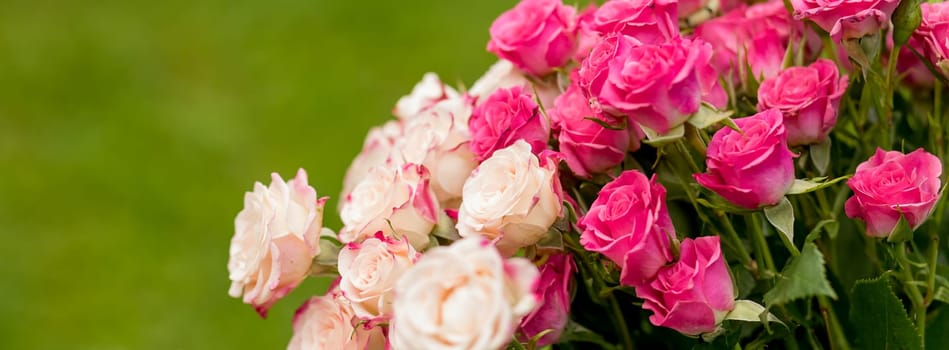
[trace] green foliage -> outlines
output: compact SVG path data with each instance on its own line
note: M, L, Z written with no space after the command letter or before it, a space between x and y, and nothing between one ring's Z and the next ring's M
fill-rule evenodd
M763 209L766 219L782 234L784 241L793 246L794 238L794 214L793 207L787 197L783 197L776 205L769 207Z
M794 258L780 274L774 287L764 295L764 301L768 307L785 304L794 300L811 296L825 296L833 298L838 298L826 277L826 273L822 254L813 243L806 243L801 254Z
M876 278L858 281L851 292L851 299L850 320L857 333L857 345L862 349L898 349L913 350L922 348L921 340L913 324L907 316L902 303L891 290L888 273Z

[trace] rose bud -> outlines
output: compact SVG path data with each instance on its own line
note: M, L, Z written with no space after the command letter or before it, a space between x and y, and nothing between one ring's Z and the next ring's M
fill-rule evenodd
M749 117L735 119L735 124L742 130L742 134L727 127L719 130L714 134L708 145L706 162L707 173L692 174L698 183L738 206L751 209L777 204L789 190L794 181L794 154L788 149L786 132L780 111L776 109L770 109Z
M908 154L904 154L898 151L885 151L878 149L872 157L858 166L854 175L847 182L854 195L846 201L845 210L848 217L863 220L866 224L866 235L873 237L886 237L891 234L902 216L913 229L919 228L931 214L936 203L940 196L942 165L938 158L921 148Z
M809 19L826 31L830 33L833 38L838 41L849 39L855 39L878 32L887 27L890 21L890 17L900 1L896 0L846 0L835 2L829 2L821 0L790 0L794 10L794 18L799 20Z
M429 186L429 173L424 167L414 164L406 164L400 167L389 167L383 166L370 169L368 176L360 182L344 200L341 206L340 217L344 225L339 234L339 238L343 243L360 242L381 232L390 237L407 237L412 246L420 250L430 243L429 235L437 221L437 214L440 209L434 194Z
M488 158L496 151L509 146L519 140L525 141L531 146L533 153L538 154L546 148L549 138L550 126L546 118L542 115L533 95L527 92L523 87L517 87L497 89L483 104L476 106L469 121L469 129L471 133L471 139L470 148L480 162Z
M633 38L640 43L659 44L679 37L679 31L677 11L677 1L673 0L613 0L605 3L595 12L591 27L603 36L608 36L612 34L619 34Z
M519 331L520 341L528 342L540 333L547 330L552 330L538 340L537 346L542 347L557 342L569 319L571 299L571 290L575 283L573 276L577 269L571 254L561 253L549 256L547 261L539 267L540 273L538 290L540 298L537 307L521 321Z
M580 242L585 249L602 254L621 267L621 283L625 285L636 286L646 283L654 277L659 268L672 260L671 241L676 234L665 203L666 191L654 175L651 180L637 170L628 170L602 188L586 214L579 220L578 225L582 230Z
M841 77L834 62L826 59L821 59L806 67L791 67L783 71L773 78L764 80L758 90L758 111L777 108L783 116L783 123L786 129L789 146L793 146L820 143L824 141L836 123L840 100L846 91L848 80L846 75Z
M554 122L560 151L569 168L579 177L589 178L594 174L602 173L620 164L624 159L630 144L630 133L626 130L612 130L588 118L597 118L609 124L620 124L619 120L596 112L591 108L589 99L584 96L579 86L571 84L564 94L560 95L554 102L554 109L550 111L551 118Z
M392 114L403 120L411 119L437 103L447 99L459 97L459 94L453 89L442 83L436 73L426 73L423 78L413 89L410 94L400 98L394 108Z
M636 288L636 294L644 300L643 308L654 313L648 318L653 325L671 328L685 335L694 336L715 331L724 318L734 307L735 294L733 284L720 247L719 236L706 236L693 239L687 238L681 242L679 259L672 265L662 267L652 281Z
M390 324L389 337L392 349L499 349L510 342L522 317L533 310L538 300L533 288L538 282L538 269L524 258L504 259L490 243L480 238L466 238L454 242L452 245L435 247L425 253L413 267L401 277L396 286L392 320Z
M392 237L385 237L380 232L375 236L359 243L349 243L343 247L338 256L338 269L340 277L339 288L344 297L349 300L356 317L367 320L385 320L391 316L391 307L394 287L399 278L414 264L419 255L416 251L407 241Z
M534 244L546 235L550 227L560 215L562 207L562 195L558 177L556 162L545 155L539 159L530 152L530 145L519 139L513 145L495 152L493 156L481 163L464 185L462 201L459 211L456 228L462 237L481 236L495 240L499 250L506 255L514 254L517 249Z
M523 0L512 9L504 13L493 22L490 28L491 39L487 46L487 50L506 60L510 61L522 70L536 76L543 76L566 64L574 54L577 43L577 28L576 10L572 7L566 6L559 0Z
M921 6L921 23L912 36L915 41L919 42L924 49L920 51L941 73L945 77L949 77L949 41L945 40L949 37L949 3L945 2L937 3L923 3Z
M313 297L307 300L296 312L293 319L293 334L287 350L382 350L387 348L385 336L381 328L360 324L348 302L340 294L337 290L331 290L326 295Z
M306 172L301 168L295 177L286 183L277 173L273 173L271 185L267 188L259 182L255 183L253 192L245 193L244 207L235 220L235 233L231 241L228 267L231 284L229 294L234 298L243 296L243 302L252 305L263 318L271 306L299 285L308 276L313 258L321 252L318 242L322 226L324 204L327 198L318 198L315 189L308 185Z
M661 44L641 44L631 37L614 35L603 40L595 47L588 58L582 62L579 74L579 83L589 96L596 98L604 112L617 116L625 115L641 125L663 134L687 121L698 109L703 100L720 107L725 104L725 93L717 83L714 69L708 64L712 54L711 46L704 42L680 39Z

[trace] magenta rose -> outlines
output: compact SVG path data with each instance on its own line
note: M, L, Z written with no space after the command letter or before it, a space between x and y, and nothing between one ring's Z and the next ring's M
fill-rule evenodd
M799 19L809 19L826 31L836 40L859 38L866 35L875 33L887 28L890 21L890 17L899 3L899 0L847 0L837 1L815 0L790 0L794 10L794 18Z
M917 39L914 33L910 38L906 45L900 48L897 64L897 69L899 73L905 77L903 81L914 87L932 88L935 82L934 76L929 70L924 62L926 53L926 49L921 41ZM922 60L917 55L912 52L914 50L924 56Z
M735 120L735 124L742 130L743 134L726 127L719 130L714 134L708 145L706 163L708 172L693 175L698 183L739 206L750 209L777 204L790 188L794 180L793 153L787 148L787 137L780 110L770 109L752 116Z
M551 254L545 263L539 267L540 275L536 289L538 296L538 306L529 314L522 319L519 328L519 334L521 341L528 341L541 332L549 329L553 331L540 338L537 344L539 348L546 345L555 343L559 338L569 319L572 286L575 284L573 276L577 269L571 254Z
M590 3L586 9L582 10L578 16L578 44L574 59L575 61L580 62L588 56L593 47L601 38L600 34L594 28L594 24L595 14L598 9L595 3Z
M885 151L878 149L872 157L858 166L854 175L847 183L855 194L845 203L845 211L848 217L861 219L866 223L866 235L873 237L886 237L893 231L902 215L913 229L918 228L930 215L940 195L942 164L938 158L921 148L908 154L904 154L898 151Z
M673 259L670 245L675 233L665 202L666 190L655 178L649 179L641 172L634 170L628 170L602 188L589 210L578 222L582 230L580 242L587 250L601 253L621 267L621 284L635 286L645 284L654 277L658 269Z
M594 14L592 28L604 36L611 34L620 34L632 37L641 42L657 44L679 37L679 32L677 12L677 1L673 0L615 0L604 3Z
M641 125L662 133L685 122L697 111L703 99L717 106L724 106L725 93L718 84L714 69L708 64L712 54L711 45L697 40L679 39L661 44L642 44L631 36L613 35L602 40L582 63L579 73L579 83L589 96L596 97L603 111L616 116L626 115Z
M840 76L835 63L826 59L820 59L806 67L792 67L783 71L773 78L764 80L758 90L758 111L774 108L778 109L784 117L783 121L787 134L788 145L793 146L818 143L823 142L836 123L839 104L848 84L847 76Z
M943 75L949 77L949 37L949 3L945 2L939 3L923 3L921 9L922 13L921 24L913 34L912 38L919 43L924 48L920 52L935 66L940 70Z
M630 133L625 130L615 130L609 129L588 118L597 118L607 123L616 125L621 123L615 118L604 116L591 108L589 101L583 94L578 85L572 83L567 90L554 101L554 108L550 113L558 133L560 151L569 168L580 177L588 178L595 174L601 173L620 164L624 160L630 141Z
M687 238L681 242L679 260L671 265L662 267L658 272L655 279L646 284L636 287L636 294L644 300L643 308L653 312L649 319L652 324L673 329L685 335L694 336L715 331L724 318L734 307L735 293L725 260L721 252L719 236L706 236L693 239Z
M565 5L559 0L522 0L517 6L498 17L492 24L490 28L491 39L487 46L487 50L513 63L519 68L529 73L540 76L552 72L554 68L561 67L569 61L576 49L577 23L575 9Z
M523 140L530 144L533 153L538 154L545 149L549 138L550 127L546 119L541 113L532 95L525 91L523 87L516 86L511 88L502 88L495 91L486 101L475 108L469 120L469 128L472 138L470 145L472 151L476 156L479 162L489 158L496 150L508 147L518 140Z

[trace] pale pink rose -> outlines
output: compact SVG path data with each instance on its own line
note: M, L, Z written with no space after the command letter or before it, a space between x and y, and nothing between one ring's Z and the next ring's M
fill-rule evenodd
M400 167L389 167L383 166L370 169L367 177L360 182L344 200L341 206L340 217L344 225L339 234L339 238L343 243L360 242L381 231L387 236L401 237L406 236L415 249L422 249L430 243L429 234L437 221L437 214L440 209L434 194L429 185L429 173L424 167L414 164L406 164Z
M924 55L945 77L949 77L949 3L945 2L938 3L923 3L921 6L922 16L920 25L913 34L913 39L919 42L923 49L919 52Z
M673 264L660 269L654 280L636 288L636 294L644 300L643 308L654 313L648 318L653 325L671 328L685 335L694 336L715 331L724 318L734 307L735 291L725 260L721 252L719 236L706 236L693 239L687 238L681 242L679 259Z
M809 19L828 32L837 40L859 38L865 35L875 33L887 28L890 21L890 17L899 3L899 0L844 0L836 1L814 0L790 0L794 10L794 18L799 19Z
M588 178L595 174L602 173L620 164L624 159L630 144L630 133L626 130L615 130L609 129L588 118L596 118L612 125L621 125L621 120L600 114L591 108L589 99L584 96L579 85L571 84L565 93L558 97L554 103L554 109L549 112L557 130L557 136L560 151L569 168L579 177Z
M600 39L600 35L594 28L594 21L597 8L596 3L591 3L578 15L578 45L574 59L578 63L588 56L593 47Z
M401 97L394 108L392 114L403 120L411 119L430 107L442 100L459 97L459 94L453 89L442 83L436 73L426 73L421 81L417 83L409 95Z
M809 57L821 50L821 41L815 32L805 27L803 23L792 19L781 0L772 0L750 6L741 4L723 15L704 22L695 28L694 35L712 44L715 50L711 63L726 79L730 79L735 86L741 86L750 75L758 81L776 75L781 69L789 41L798 42L803 35L805 39L805 54ZM746 71L749 66L751 71Z
M930 88L934 86L935 81L934 77L924 62L926 56L926 50L921 41L917 39L915 33L904 46L900 48L897 65L898 72L904 77L903 81L914 87ZM911 51L914 50L923 56L923 60Z
M682 124L696 112L703 100L717 106L724 106L726 98L724 91L718 84L714 69L708 64L712 54L710 45L704 42L685 39L674 40L663 44L642 44L631 37L614 35L604 39L595 47L588 58L583 61L579 73L579 84L592 97L596 98L604 112L617 116L626 115L639 124L661 133Z
M651 180L637 170L628 170L603 187L587 213L579 220L578 225L582 230L580 242L586 250L601 253L622 268L620 282L624 285L637 286L648 282L654 277L659 268L672 260L671 241L675 236L675 231L665 203L666 191L654 175Z
M552 101L561 93L556 85L537 82L533 82L526 77L523 72L518 69L509 61L502 59L492 65L486 73L475 82L467 92L467 96L474 101L474 105L479 105L484 104L493 93L500 89L519 87L523 88L536 94L544 107L549 108L553 106Z
M878 148L872 157L858 166L854 175L847 183L855 194L845 203L845 211L848 217L860 219L866 223L866 235L873 237L886 237L890 235L902 215L913 229L918 228L931 214L936 203L940 196L942 165L939 159L921 148L906 155L898 151L884 151Z
M523 342L527 342L543 331L551 330L551 332L540 338L537 344L538 348L557 342L569 319L571 299L571 290L575 284L574 273L578 270L571 255L566 253L551 254L545 263L539 267L540 273L538 290L540 298L537 307L522 320L519 329L519 339Z
M313 258L320 253L318 240L321 231L324 205L327 198L318 198L315 190L308 185L306 172L301 168L295 177L286 183L277 173L273 173L271 185L267 188L259 182L255 183L253 192L246 192L244 200L244 207L235 220L235 233L231 241L228 267L231 283L229 294L233 297L243 297L243 302L252 305L263 318L271 306L299 285L308 276Z
M395 285L399 279L415 262L419 256L415 249L406 241L400 238L386 237L379 232L375 236L359 243L349 243L343 247L338 256L339 288L343 296L350 302L356 316L365 320L387 320L391 315L391 307Z
M514 332L522 317L533 310L537 302L534 286L538 283L538 269L524 258L504 259L489 242L479 238L466 238L454 242L451 246L436 247L426 252L419 260L397 283L393 308L393 318L390 324L389 339L393 349L499 349L512 341Z
M640 42L652 44L659 44L679 37L679 32L677 10L677 1L673 0L613 0L605 3L596 11L592 24L593 29L605 36L612 34L620 34L634 38Z
M368 132L361 151L355 158L347 170L343 182L343 189L340 198L345 198L351 191L363 178L367 176L369 169L387 164L394 145L398 139L402 137L403 131L403 122L396 120L391 120L379 127L374 127Z
M297 310L293 320L293 335L287 348L292 350L382 350L387 348L385 336L381 328L360 324L348 302L340 294L338 290L332 290L323 296L316 296L309 299Z
M534 100L534 96L522 87L511 87L497 90L482 104L475 107L468 124L471 135L470 148L480 162L488 158L497 150L510 146L516 141L521 140L530 144L533 152L537 155L546 148L550 132L550 127L549 123Z
M561 214L562 204L562 195L555 161L542 154L540 159L531 153L530 146L522 140L517 140L513 145L495 152L493 156L481 163L464 185L462 203L458 212L457 229L462 237L482 236L495 240L499 250L506 255L513 254L519 248L534 244L546 235L549 228Z
M786 129L782 122L781 112L777 109L770 109L752 116L733 120L743 134L726 127L719 130L714 134L708 145L706 162L707 166L707 173L693 174L696 181L700 184L739 206L750 209L777 204L789 190L794 181L793 153L788 149Z
M390 164L399 165L407 163L421 164L428 169L431 176L430 181L431 187L443 208L457 208L457 203L460 198L464 181L478 164L469 146L471 138L468 128L468 123L472 110L470 100L463 97L455 97L438 102L407 122L406 121L403 136L396 140L390 159Z
M758 111L776 108L783 114L783 123L786 129L788 145L793 146L820 143L824 141L836 123L840 101L845 92L849 81L846 75L841 77L834 62L826 59L820 59L806 67L791 67L783 71L773 78L764 80L758 90Z
M577 39L576 10L572 7L566 6L559 0L522 0L512 9L504 13L493 22L490 28L491 39L487 46L487 50L506 60L510 61L522 70L537 76L543 76L566 64L575 52Z

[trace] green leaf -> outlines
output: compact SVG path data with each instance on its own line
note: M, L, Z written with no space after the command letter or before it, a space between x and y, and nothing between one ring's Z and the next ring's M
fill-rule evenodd
M825 174L830 161L831 145L831 138L828 137L824 142L817 144L811 145L809 149L809 153L813 164L821 176Z
M595 117L584 117L584 119L592 121L596 123L605 129L617 131L622 130L626 130L628 122L626 118L623 118L621 124L617 125L612 125L605 121Z
M933 299L941 302L947 304L949 304L949 288L948 288L944 286L941 286L935 291Z
M764 208L764 212L767 219L792 245L794 241L793 237L794 233L793 228L794 218L793 207L787 197L783 197L776 205Z
M856 331L856 344L859 349L886 349L890 350L903 349L909 350L922 348L921 340L914 326L908 317L901 302L892 291L889 282L889 275L886 273L881 276L873 279L860 280L856 282L852 290L851 297L850 320Z
M904 242L912 240L914 231L913 229L903 215L901 214L900 218L897 224L891 232L887 239L887 242L898 243Z
M699 129L703 129L706 128L731 117L735 113L732 111L719 111L713 106L703 103L699 106L699 109L687 122Z
M527 350L533 350L537 349L537 344L540 340L542 338L548 334L554 331L553 329L546 329L538 333L533 337L532 337L527 345Z
M647 139L642 142L655 146L659 146L671 143L683 137L685 133L685 129L682 124L671 129L666 134L658 134L658 132L644 126L640 126Z
M764 301L767 306L782 305L794 300L810 296L824 295L836 300L837 296L826 277L825 264L822 254L813 243L806 243L800 256L794 257L781 273L774 287L764 295Z
M902 0L892 15L893 31L893 38L895 46L901 46L907 42L912 34L920 24L921 20L921 0Z
M789 190L787 194L794 195L808 193L822 189L847 179L850 178L850 175L834 178L833 180L820 182L815 179L796 179Z
M936 314L927 321L927 329L925 343L926 347L930 349L949 349L949 332L945 331L933 331L936 330L949 330L949 308L943 307L943 309L933 313Z

